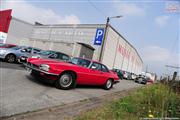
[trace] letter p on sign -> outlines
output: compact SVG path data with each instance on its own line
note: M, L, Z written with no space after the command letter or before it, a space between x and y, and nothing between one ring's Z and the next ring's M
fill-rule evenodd
M104 35L104 28L97 28L94 42L94 45L101 45L102 43L102 42Z

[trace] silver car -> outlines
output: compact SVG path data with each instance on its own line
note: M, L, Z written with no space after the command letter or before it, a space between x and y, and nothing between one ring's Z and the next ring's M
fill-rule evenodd
M1 48L0 51L0 58L6 61L7 62L11 63L16 62L19 58L21 56L25 56L29 54L32 54L40 52L41 50L36 48L30 47L20 46L16 46L18 47L6 48Z

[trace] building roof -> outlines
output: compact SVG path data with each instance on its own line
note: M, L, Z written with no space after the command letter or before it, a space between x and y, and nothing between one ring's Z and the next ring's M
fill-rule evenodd
M77 42L77 43L82 45L94 51L96 49L91 46L91 45L83 43Z
M97 28L97 27L101 28L105 28L105 24L45 24L45 25L40 23L39 24L35 24L34 27L43 27L41 28L46 27L56 27L54 28L58 27L65 28L70 28L68 27L73 28L77 28L75 27L80 28L88 28L86 27L91 28Z

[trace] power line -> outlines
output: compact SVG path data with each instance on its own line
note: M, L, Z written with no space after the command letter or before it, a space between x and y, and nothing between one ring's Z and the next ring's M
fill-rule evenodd
M102 17L107 17L107 16L102 10L97 7L96 6L92 1L88 0L89 4L93 7L100 13L102 13L100 14L104 16Z
M166 65L164 66L171 68L180 69L180 67L178 66Z

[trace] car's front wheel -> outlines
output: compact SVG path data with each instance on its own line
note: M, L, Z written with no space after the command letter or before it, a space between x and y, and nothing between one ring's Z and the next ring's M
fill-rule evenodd
M74 84L75 84L75 80L73 75L70 73L65 73L61 75L55 83L55 86L60 89L67 90L73 88Z
M104 88L106 90L110 90L113 86L113 80L112 79L108 79L104 85L103 89Z
M5 58L5 61L10 63L14 63L16 60L16 56L12 54L8 54Z

